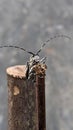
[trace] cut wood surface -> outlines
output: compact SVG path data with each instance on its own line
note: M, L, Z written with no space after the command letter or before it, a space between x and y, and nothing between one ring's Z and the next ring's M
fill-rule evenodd
M26 76L26 72L27 68L26 65L16 65L18 66L14 66L7 68L7 71L6 69L7 74L8 74L14 77L25 78Z

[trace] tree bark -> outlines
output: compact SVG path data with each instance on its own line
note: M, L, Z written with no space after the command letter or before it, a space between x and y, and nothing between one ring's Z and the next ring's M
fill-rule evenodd
M30 80L27 80L26 77L26 70L27 70L26 66L20 65L22 66L15 66L7 68L6 72L7 72L8 91L8 130L43 130L47 129L45 127L45 77L42 78L37 75L36 77L36 81L35 83Z

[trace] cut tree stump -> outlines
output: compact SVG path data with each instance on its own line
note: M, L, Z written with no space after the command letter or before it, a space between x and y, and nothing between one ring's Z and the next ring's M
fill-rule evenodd
M45 76L41 78L41 77L38 76L40 75L36 75L36 81L35 83L30 80L27 80L26 77L26 71L27 69L25 65L17 65L19 66L15 66L7 68L6 72L7 74L8 90L8 130L46 130L45 111Z

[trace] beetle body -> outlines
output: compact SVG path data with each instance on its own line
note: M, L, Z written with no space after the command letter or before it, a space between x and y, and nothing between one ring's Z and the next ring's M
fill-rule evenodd
M0 48L7 48L5 47L9 48L8 47L12 48L16 48L28 53L31 55L32 55L29 60L28 62L27 60L27 69L26 76L27 80L29 79L33 79L31 80L36 81L36 74L40 74L38 75L42 77L43 75L44 73L45 75L45 71L47 67L45 64L46 60L46 57L43 57L41 60L39 54L42 50L44 46L45 47L46 44L52 40L58 37L59 38L60 37L64 37L69 39L70 40L72 39L68 36L64 35L58 35L53 37L52 37L47 40L46 42L41 45L41 48L37 51L38 52L34 54L33 52L29 51L27 51L27 50L23 48L18 46L8 45L0 46Z

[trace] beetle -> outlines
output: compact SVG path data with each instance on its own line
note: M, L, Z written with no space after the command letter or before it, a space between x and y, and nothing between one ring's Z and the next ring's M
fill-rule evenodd
M29 54L31 55L29 61L27 61L27 65L25 66L27 66L26 77L28 80L31 79L33 79L31 80L35 82L36 81L36 77L35 79L36 75L37 74L42 77L43 75L44 73L45 75L45 69L46 71L47 67L45 63L46 61L46 57L43 57L41 60L39 54L46 45L48 43L52 40L56 38L63 37L68 38L70 40L72 39L68 36L64 35L58 35L53 37L52 37L48 39L45 43L41 44L41 46L39 50L35 53L31 52L32 51L27 51L27 50L21 47L17 46L10 45L6 45L2 46L1 44L0 48L9 48L7 47L12 48L16 48L28 53Z

